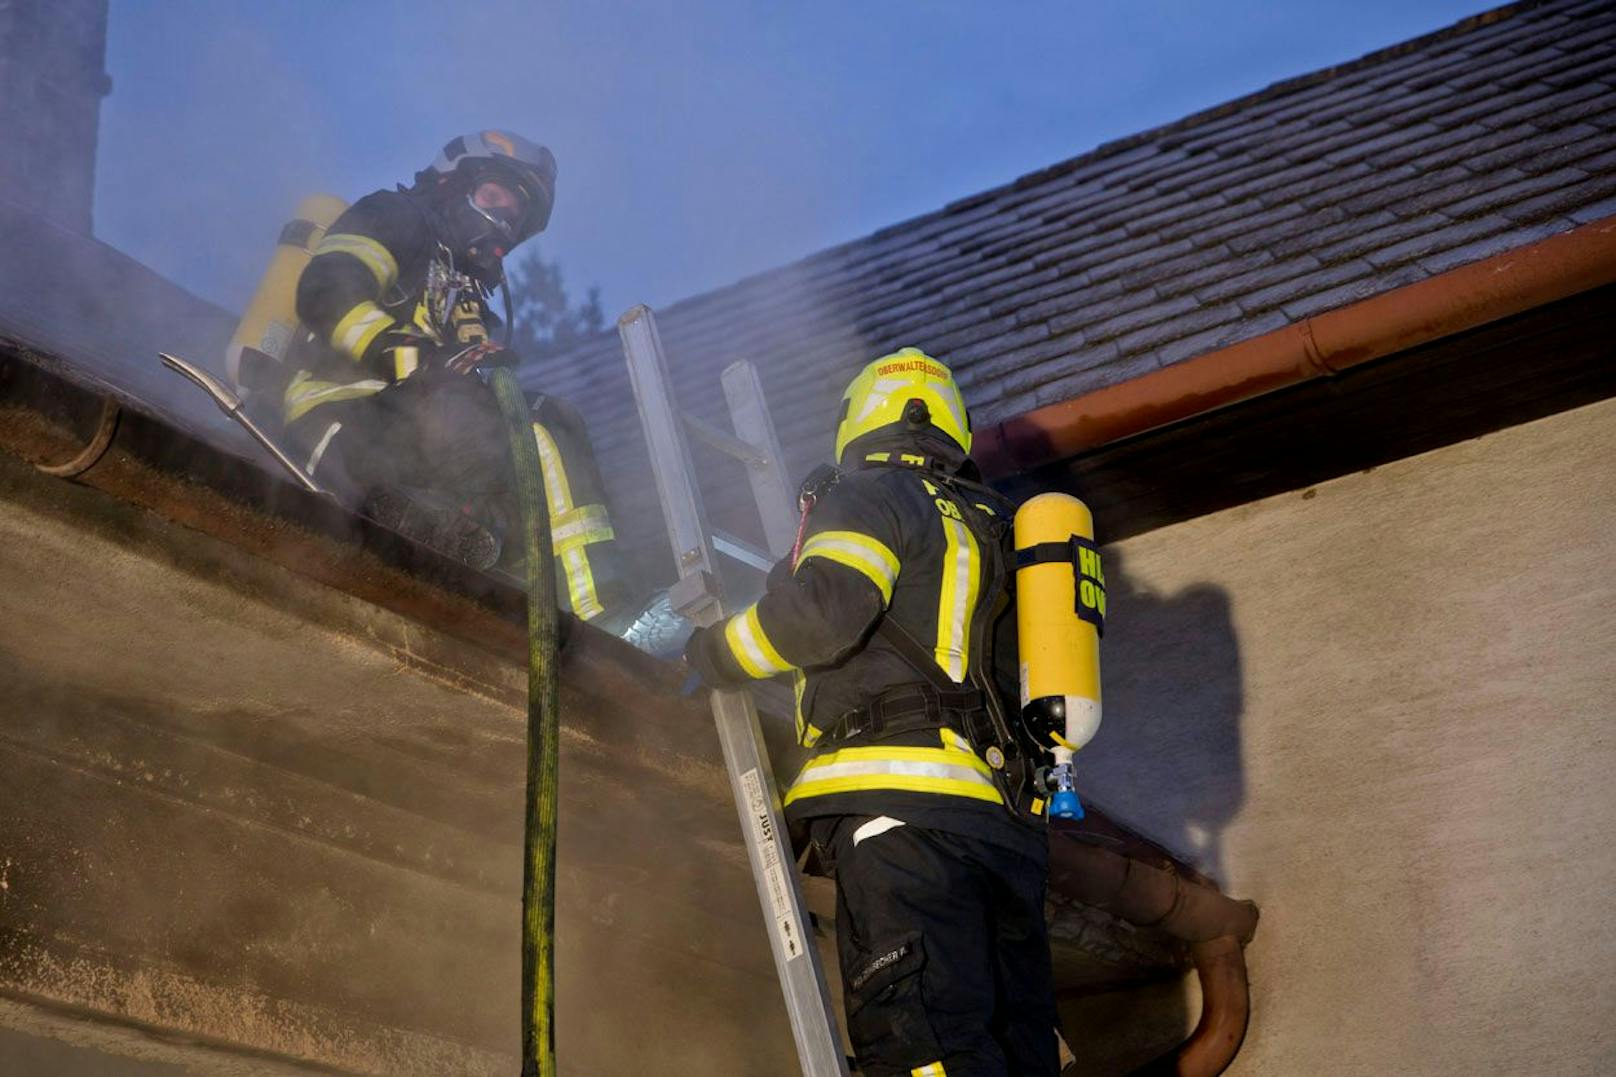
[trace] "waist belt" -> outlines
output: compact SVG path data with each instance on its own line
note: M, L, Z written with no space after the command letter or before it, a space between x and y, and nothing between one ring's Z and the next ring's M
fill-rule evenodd
M989 725L981 692L973 688L941 689L928 683L918 682L887 689L867 706L844 713L824 735L824 741L839 743L858 738L877 740L912 732L951 726L962 726L959 731L975 744L977 732Z

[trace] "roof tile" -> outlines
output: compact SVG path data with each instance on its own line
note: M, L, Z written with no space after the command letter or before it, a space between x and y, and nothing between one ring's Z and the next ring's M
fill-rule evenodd
M1090 281L1086 274L1072 274L1068 279L1070 286L1036 302L1022 303L1019 297L1010 297L995 306L994 310L1013 311L1021 324L1042 323L1069 313L1093 309L1124 295L1124 289L1115 281L1096 283ZM1154 295L1147 291L1129 293L1123 303L1136 305L1153 301ZM1065 330L1057 327L1056 332Z
M1433 122L1444 127L1483 121L1489 115L1522 105L1528 105L1543 97L1545 90L1540 84L1532 83L1501 94L1489 93L1465 94L1466 103L1452 110L1439 113L1432 117Z
M1309 255L1304 254L1263 266L1259 268L1211 282L1193 292L1196 298L1206 303L1219 303L1229 299L1243 296L1250 292L1267 288L1279 282L1292 282L1319 267L1321 262Z
M1395 128L1388 130L1376 137L1358 141L1327 153L1325 159L1337 165L1376 156L1380 152L1394 148L1406 142L1411 135L1416 138L1435 136L1441 132L1441 128L1430 122L1424 122L1408 128Z
M1588 172L1611 166L1608 156L1612 149L1616 149L1616 130L1595 128L1581 123L1555 133L1553 140L1562 144L1540 149L1530 157L1519 162L1518 168L1532 174L1555 170L1567 165L1574 165Z
M1360 301L1375 295L1381 294L1423 278L1424 274L1417 266L1407 265L1390 271L1376 272L1325 290L1302 295L1282 305L1279 310L1285 318L1295 321Z
M1616 71L1616 54L1608 52L1600 56L1597 50L1590 50L1592 57L1588 62L1560 70L1546 76L1544 80L1551 85L1562 87L1574 87L1593 80L1608 82L1611 74Z
M1580 208L1567 215L1577 224L1585 224L1607 219L1616 216L1616 198L1607 198L1600 201Z
M1437 274L1533 243L1568 230L1572 225L1564 219L1546 221L1505 231L1501 231L1472 242L1448 248L1419 259L1418 267L1424 274Z
M1611 107L1611 88L1603 83L1594 82L1568 87L1554 95L1522 102L1510 108L1488 113L1477 118L1479 122L1494 128L1505 127L1536 118L1544 126L1554 127L1567 125L1587 116L1601 114Z
M1213 327L1225 326L1240 321L1244 316L1240 306L1233 303L1217 304L1207 303L1192 307L1175 315L1165 310L1159 311L1163 316L1117 338L1116 343L1122 354L1127 355L1148 351L1170 342Z
M1117 314L1102 321L1085 325L1083 329L1085 340L1089 342L1099 342L1121 337L1147 326L1153 326L1164 320L1173 319L1196 310L1202 305L1193 295L1183 295L1172 299L1153 303L1135 310ZM1126 347L1119 339L1118 348Z
M1409 164L1428 169L1455 162L1463 162L1472 154L1481 150L1477 139L1492 132L1478 124L1454 126L1430 137L1411 142L1401 147L1388 148L1378 155L1374 164L1379 167Z
M1047 321L1052 335L1062 334L1112 319L1152 304L1157 300L1151 291L1118 294L1110 299L1076 304L1066 312L1051 315Z
M1200 248L1196 252L1202 263L1198 268L1185 272L1177 272L1165 275L1155 281L1155 291L1161 297L1168 298L1235 274L1246 272L1273 261L1275 255L1271 249L1261 248L1239 255L1225 254Z
M1165 244L1154 241L1154 237L1146 237L1146 242L1127 245L1143 247L1134 253L1110 257L1090 270L1090 276L1096 283L1124 273L1131 269L1155 265L1192 250L1194 245L1187 239ZM1116 254L1124 249L1119 247L1108 253Z
M1157 370L1156 360L1146 354L1123 358L1109 363L1059 377L1038 387L1034 392L1035 407L1055 403Z
M1487 215L1429 231L1401 242L1367 252L1363 256L1378 269L1388 269L1460 245L1468 241L1496 234L1510 228L1510 222L1502 216Z
M1469 179L1471 173L1457 164L1442 168L1421 170L1412 168L1387 169L1386 175L1395 180L1399 174L1407 177L1341 201L1338 208L1349 215L1349 219L1390 211L1405 217L1415 214L1406 200L1436 191L1442 191L1450 184L1463 182Z
M1341 262L1308 271L1299 263L1297 272L1279 283L1238 296L1238 303L1247 314L1255 314L1293 301L1297 298L1319 293L1347 283L1373 277L1376 271L1369 263L1360 259Z
M1205 214L1164 223L1156 229L1156 237L1164 242L1186 237L1194 237L1201 246L1207 245L1205 238L1218 228L1263 216L1268 210L1261 204L1248 201L1231 206L1226 206ZM1208 242L1218 242L1215 238Z
M1518 224L1529 224L1567 215L1572 211L1601 200L1605 197L1616 193L1616 171L1597 170L1589 174L1586 181L1571 187L1553 189L1541 195L1498 208L1496 212Z
M1355 122L1370 123L1381 121L1404 123L1424 121L1432 115L1453 107L1454 89L1446 83L1440 83L1421 89L1415 89L1402 85L1388 87L1372 101L1365 102L1353 118Z
M1509 202L1521 201L1565 185L1578 184L1587 175L1577 168L1564 168L1547 173L1521 178L1443 207L1443 212L1456 218L1484 212ZM1505 174L1521 175L1513 170L1505 170Z
M1525 174L1514 167L1504 167L1472 174L1462 179L1454 179L1423 192L1409 195L1398 202L1395 210L1399 215L1410 218L1422 216L1434 210L1452 211L1455 206L1474 202L1478 206L1488 206L1495 192L1525 178ZM1462 210L1454 215L1464 215Z
M1514 126L1508 129L1511 140L1495 149L1468 157L1465 163L1473 171L1484 173L1507 166L1517 165L1525 172L1539 172L1547 170L1537 163L1546 155L1563 154L1569 142L1574 145L1599 134L1598 129L1584 124L1579 124L1567 131L1543 130L1521 125ZM1590 148L1582 148L1584 156L1595 151ZM1568 159L1560 163L1570 163Z
M1253 318L1249 318L1236 323L1211 328L1164 344L1154 350L1154 358L1159 367L1167 367L1243 340L1251 339L1284 327L1289 322L1284 315L1275 311Z

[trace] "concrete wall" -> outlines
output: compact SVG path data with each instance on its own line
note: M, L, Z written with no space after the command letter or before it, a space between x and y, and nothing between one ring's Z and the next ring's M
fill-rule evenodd
M1616 401L1609 401L1131 539L1110 549L1112 616L1105 645L1106 720L1096 742L1079 756L1082 786L1094 801L1217 877L1227 891L1260 902L1263 922L1248 954L1255 993L1251 1033L1233 1075L1586 1075L1616 1073L1616 923L1608 912L1616 882L1616 732ZM1102 1007L1071 1038L1119 1038ZM1166 1010L1157 998L1150 1019L1161 1026Z

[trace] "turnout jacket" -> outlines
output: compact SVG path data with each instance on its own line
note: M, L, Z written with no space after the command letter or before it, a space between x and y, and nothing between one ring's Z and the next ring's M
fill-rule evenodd
M395 350L402 330L429 344L458 347L488 339L493 318L483 298L483 288L470 277L455 271L449 251L438 240L431 210L422 197L400 190L375 192L354 203L331 225L299 279L296 300L297 315L307 331L293 357L292 364L300 368L284 396L284 419L289 425L320 404L370 395L414 373L417 352Z
M1042 856L1042 804L1030 791L1031 754L1021 741L1014 702L1007 705L1010 740L993 734L985 693L1018 700L1011 527L1014 507L988 488L956 480L923 455L875 452L822 495L807 517L798 562L782 561L771 571L765 593L755 604L692 639L692 662L724 684L791 672L796 690L798 741L815 751L784 795L787 814L794 824L822 815L891 815L903 821L1000 841ZM929 689L941 702L934 722L915 722L912 703ZM870 721L884 711L909 712L910 720Z

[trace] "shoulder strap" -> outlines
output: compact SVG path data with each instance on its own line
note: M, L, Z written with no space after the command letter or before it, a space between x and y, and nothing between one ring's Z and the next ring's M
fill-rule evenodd
M889 614L885 614L880 619L875 631L885 640L929 683L940 690L957 690L958 686L946 676L933 657L919 641Z

